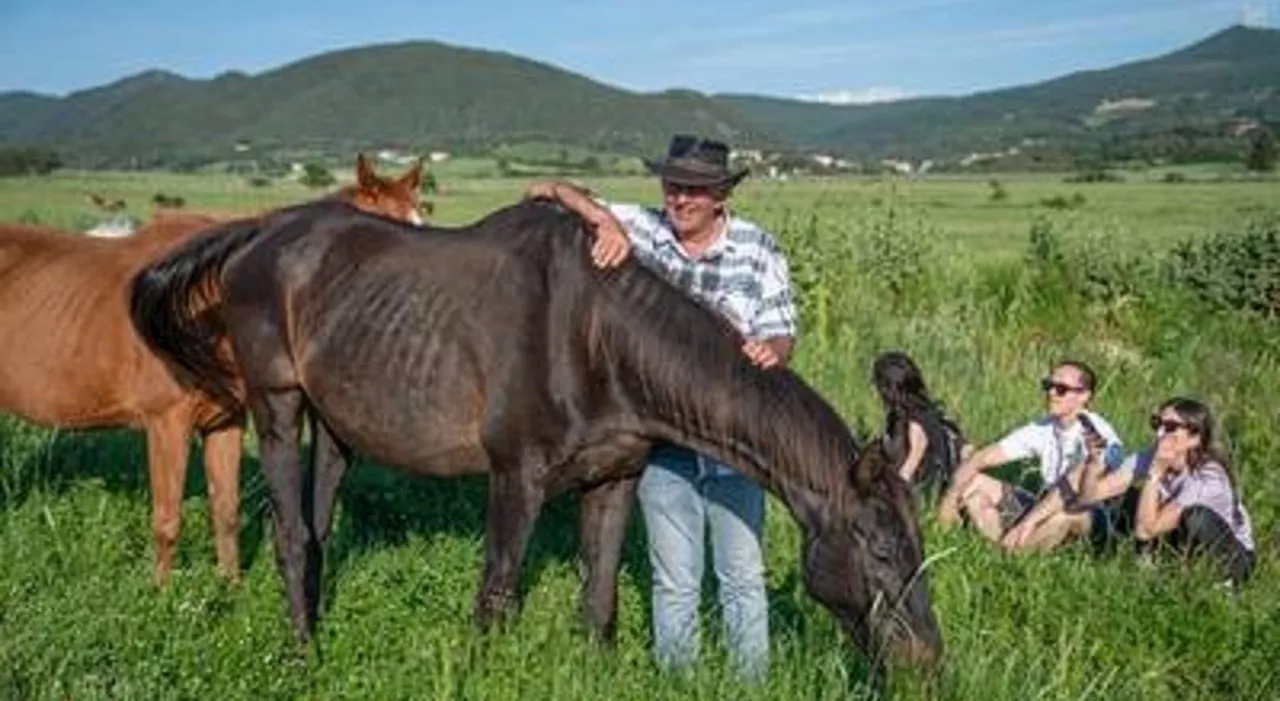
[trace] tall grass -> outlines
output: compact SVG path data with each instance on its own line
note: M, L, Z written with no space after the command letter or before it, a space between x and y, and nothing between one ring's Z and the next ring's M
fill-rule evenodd
M1171 276L1144 208L1089 211L1096 201L1118 201L1132 184L1091 186L1088 206L1068 212L1024 209L1020 226L989 256L958 231L939 202L966 202L963 230L992 205L982 182L951 184L949 189L856 182L746 191L739 208L777 233L788 252L802 305L803 331L796 366L864 436L880 428L880 411L869 385L870 361L884 349L904 349L920 362L932 387L976 442L993 440L1041 409L1036 381L1054 358L1067 354L1093 363L1102 378L1095 404L1134 449L1148 439L1144 419L1153 406L1174 392L1203 397L1218 412L1259 543L1260 569L1238 598L1225 595L1201 566L1141 568L1125 546L1103 556L1080 544L1049 556L1006 557L967 531L939 534L929 514L924 517L934 605L947 643L947 661L934 679L896 671L878 691L826 612L806 596L798 578L799 531L776 502L771 502L765 534L773 648L772 671L764 686L739 685L723 655L713 594L706 593L702 666L687 679L660 675L649 662L648 560L638 519L632 521L621 580L619 649L608 655L587 645L577 619L576 508L572 495L556 499L542 515L526 562L524 610L508 632L483 640L468 619L482 559L484 479L410 479L366 463L354 470L342 488L335 536L329 549L329 605L315 652L301 653L292 645L265 519L267 505L251 447L245 473L245 581L236 588L216 575L207 504L198 467L187 490L178 570L170 587L156 592L150 582L149 500L140 438L123 432L81 435L38 430L6 418L0 428L0 698L416 698L659 698L1130 699L1274 699L1280 684L1280 594L1272 533L1280 523L1279 441L1273 421L1280 398L1280 345L1273 322L1208 302ZM455 195L478 213L498 201L497 195L478 187ZM1012 181L1006 201L1013 207L1035 183ZM1230 209L1212 218L1232 228ZM617 188L640 193L643 184L623 182Z

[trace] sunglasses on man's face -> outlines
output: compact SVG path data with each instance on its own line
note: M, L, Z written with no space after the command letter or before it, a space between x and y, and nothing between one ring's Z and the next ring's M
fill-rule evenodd
M1187 423L1175 420L1166 419L1158 415L1152 415L1149 420L1149 424L1152 430L1162 434L1167 434L1172 433L1180 429L1185 429L1190 433L1194 433L1196 429Z
M1052 393L1057 396L1064 396L1073 392L1083 392L1085 388L1062 383L1049 378L1043 378L1040 383L1042 391L1046 393Z
M710 187L703 185L690 185L665 181L661 184L664 195L671 197L677 197L682 195L688 197L693 198L709 196L713 193Z

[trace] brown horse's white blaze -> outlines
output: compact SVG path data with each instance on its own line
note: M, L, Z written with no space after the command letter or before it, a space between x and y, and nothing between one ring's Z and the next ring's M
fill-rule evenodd
M180 381L137 335L130 321L127 300L130 280L144 266L224 219L189 213L163 213L127 238L105 240L47 228L0 223L0 411L41 426L75 429L124 428L141 429L146 435L157 582L165 582L171 571L180 530L180 512L191 434L201 435L219 567L230 578L238 577L239 480L244 416L243 407L216 400ZM378 177L361 157L357 183L331 196L384 216L408 222L417 211L420 164L394 181Z

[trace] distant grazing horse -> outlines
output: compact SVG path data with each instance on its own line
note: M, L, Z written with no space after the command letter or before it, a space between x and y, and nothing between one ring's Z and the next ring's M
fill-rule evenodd
M39 227L0 224L0 410L39 425L77 429L131 427L145 430L152 501L156 581L165 582L171 569L180 527L180 505L185 479L189 438L194 428L204 436L204 454L219 566L230 577L238 576L238 483L243 425L243 405L222 402L186 388L137 336L128 316L127 286L139 268L197 232L226 221L206 216L178 213L159 215L133 237L106 241ZM360 157L358 182L330 197L402 219L416 218L420 165L395 181L378 178Z
M803 571L809 593L832 610L859 645L902 661L928 665L943 647L930 602L913 497L879 448L861 456L851 432L827 402L790 370L761 370L748 362L736 333L717 316L633 260L613 271L594 269L588 254L588 234L581 220L543 203L516 204L463 229L411 228L334 203L314 203L209 231L139 272L132 291L132 317L145 340L211 393L231 399L241 371L260 444L262 466L272 497L276 548L294 629L301 642L310 639L317 618L323 545L330 532L335 491L354 451L422 475L490 474L484 574L476 600L477 623L484 629L507 613L535 517L548 499L570 488L582 491L581 536L587 570L582 609L590 630L607 642L614 638L617 576L626 521L643 458L656 439L684 444L735 465L780 497L805 532ZM312 514L305 515L298 437L304 415L314 430ZM240 370L222 361L215 342L229 334Z
M168 195L162 192L156 192L152 199L154 205L159 208L181 208L185 206L185 198L177 195Z
M114 213L124 209L127 205L123 199L110 199L98 193L89 193L87 196L88 200L96 207L105 212Z

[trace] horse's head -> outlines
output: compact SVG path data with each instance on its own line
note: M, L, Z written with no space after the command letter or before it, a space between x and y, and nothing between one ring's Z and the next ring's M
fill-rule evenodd
M391 180L377 175L364 155L360 153L357 158L357 182L345 193L352 205L364 210L417 225L421 225L423 221L419 207L420 195L419 189L422 173L422 160L420 159L397 179Z
M895 421L883 438L867 447L849 474L853 487L850 498L834 513L826 513L813 524L807 537L803 559L804 583L812 596L832 610L854 641L872 657L914 666L931 667L940 659L943 643L930 601L927 574L923 568L923 545L913 493L894 467L905 455L906 419Z

